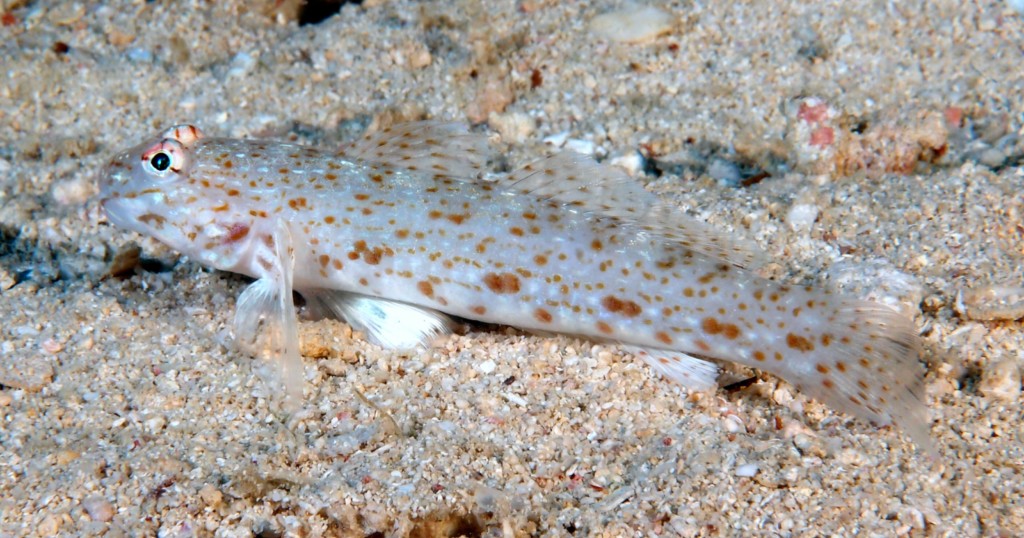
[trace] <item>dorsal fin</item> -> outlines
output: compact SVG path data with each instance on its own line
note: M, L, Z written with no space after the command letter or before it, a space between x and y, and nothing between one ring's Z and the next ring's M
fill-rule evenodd
M359 160L363 162L432 173L439 173L462 179L477 179L485 170L489 148L486 136L469 132L464 124L436 121L419 121L398 124L364 136L358 140L340 149L339 154L347 158Z
M698 253L741 267L757 267L763 255L756 245L734 238L682 213L646 190L622 170L598 163L589 157L571 152L560 152L515 171L496 181L508 188L559 202L602 217L610 217L638 227L641 231L662 237Z
M742 267L757 267L761 253L757 247L718 231L666 204L619 169L598 163L588 156L566 151L554 154L494 180L498 184L516 191L559 202L599 217L612 218L637 228L641 232L658 236L698 253ZM395 125L367 135L339 150L340 155L366 163L437 174L465 181L483 181L489 149L486 136L469 132L464 124L435 121L419 121Z

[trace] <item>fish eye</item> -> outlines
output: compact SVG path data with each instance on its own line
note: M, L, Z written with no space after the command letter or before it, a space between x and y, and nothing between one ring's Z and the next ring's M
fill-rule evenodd
M160 152L153 155L150 159L150 165L157 171L162 172L168 169L171 163L171 158L166 152Z
M161 178L176 178L184 169L188 158L180 143L172 139L164 139L154 144L141 154L141 159L143 167L149 175Z

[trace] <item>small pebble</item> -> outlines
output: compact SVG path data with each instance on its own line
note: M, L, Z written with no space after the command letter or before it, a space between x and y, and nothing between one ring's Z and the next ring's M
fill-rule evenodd
M115 514L115 509L111 503L101 496L95 495L83 499L81 505L92 520L102 522L110 522L113 518Z
M724 420L724 425L727 432L732 433L736 433L745 432L746 429L741 418L735 415L727 415Z
M420 69L429 66L432 62L433 58L429 50L420 46L412 48L408 53L407 57L409 66L415 69Z
M341 376L345 374L348 365L342 360L338 358L331 358L333 359L322 360L321 364L328 375L335 376Z
M152 52L147 49L136 47L128 49L126 53L129 59L135 62L149 63L153 61L154 57Z
M5 291L13 287L17 282L13 274L9 272L4 268L0 268L0 292Z
M65 205L80 205L85 203L95 192L94 178L84 174L69 180L56 183L51 190L53 198L58 204Z
M5 360L0 362L0 385L32 392L37 392L53 381L54 372L50 361L37 356L31 356L12 361Z
M1012 321L1024 318L1024 286L1006 286L990 285L959 292L954 307L955 311L970 320L985 321Z
M477 368L480 372L484 374L488 374L493 373L496 369L496 363L492 360L487 360L478 364Z
M217 508L223 503L223 495L216 487L211 484L206 484L197 492L200 498L208 507Z
M78 459L82 455L78 452L73 450L60 450L54 454L54 460L57 464L61 466L65 466L70 463Z
M251 72L257 61L250 54L243 52L238 52L231 61L230 67L227 73L227 78L242 77Z
M500 134L503 142L511 144L522 144L533 133L535 126L535 120L527 114L520 112L509 112L507 113L492 113L488 118L488 125Z
M983 396L990 399L1004 401L1014 401L1021 395L1021 372L1016 358L1005 358L990 365L984 370L978 389Z
M707 174L724 186L734 187L739 185L742 180L742 175L739 166L729 161L722 159L713 159L707 169Z
M543 139L543 143L549 145L560 148L565 144L569 137L569 131L564 131L564 132L553 134L548 136Z
M837 460L840 464L856 467L864 466L865 464L869 463L869 460L865 454L860 450L853 448L844 448L837 455Z
M758 473L759 469L757 464L751 463L741 465L737 466L735 470L735 475L739 477L753 477Z
M629 43L637 43L651 40L660 35L670 31L674 21L672 15L659 8L651 6L632 6L623 9L602 14L591 20L590 29L597 35L616 42Z
M144 421L144 426L148 429L150 433L156 434L163 430L166 425L166 419L162 415L158 415L150 418Z
M61 518L54 514L47 514L35 529L38 536L55 536L60 532L61 522Z
M810 230L817 219L819 215L819 208L811 204L797 204L792 206L787 214L786 219L787 223L793 231L800 232L806 232Z
M578 139L568 139L564 146L564 150L572 151L584 155L592 156L598 153L598 146L593 142L588 140Z
M466 116L474 125L487 121L492 113L501 113L514 99L512 88L502 74L491 72L479 75L479 83L474 98L466 107Z
M1005 154L1000 150L996 148L988 148L982 152L978 157L978 162L981 164L990 168L997 168L1002 166L1005 162L1007 158Z
M69 26L80 20L85 14L85 7L77 2L65 2L55 5L57 6L49 11L49 21L59 25Z
M633 177L639 176L643 171L645 167L645 160L639 151L633 150L629 150L621 153L615 153L607 160L607 164L623 169L626 173Z

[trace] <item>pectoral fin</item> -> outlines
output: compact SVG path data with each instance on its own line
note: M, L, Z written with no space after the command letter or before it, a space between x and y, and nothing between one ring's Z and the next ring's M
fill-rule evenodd
M292 270L294 262L291 245L291 237L285 223L279 222L273 235L273 246L256 253L263 258L266 273L244 290L237 302L234 324L236 345L244 352L273 364L276 376L272 381L283 385L286 407L297 408L302 398L304 368L299 350L298 323L292 296Z

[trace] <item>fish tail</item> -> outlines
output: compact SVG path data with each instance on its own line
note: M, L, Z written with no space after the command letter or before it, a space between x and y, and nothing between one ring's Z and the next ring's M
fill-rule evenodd
M833 408L881 425L893 424L906 432L917 445L934 455L934 447L930 435L928 410L924 400L924 370L919 361L920 344L912 321L896 311L881 304L863 301L841 301L832 314L809 323L811 329L805 337L790 333L778 347L785 350L780 376L794 384L797 389L818 399Z

